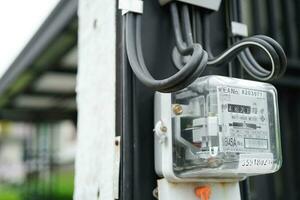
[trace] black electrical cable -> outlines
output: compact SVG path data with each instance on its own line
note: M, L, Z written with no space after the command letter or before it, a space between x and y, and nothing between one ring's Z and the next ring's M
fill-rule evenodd
M182 46L179 47L179 51L184 54L191 53L191 57L188 63L186 63L182 70L178 71L177 73L170 77L162 80L157 80L153 78L147 69L145 65L144 59L142 54L141 41L141 15L137 14L129 13L127 14L126 31L126 47L128 56L132 69L141 82L142 82L147 86L156 90L163 92L171 92L179 90L185 87L190 84L198 77L199 77L205 68L207 61L207 56L205 52L199 44L194 44L190 47L185 47L183 44L178 25L179 25L179 22L175 20L174 23L174 29L177 36L177 44ZM132 30L136 30L135 32Z
M276 51L280 59L280 63L282 67L272 66L272 67L280 70L275 71L274 73L265 69L257 63L255 59L252 54L248 48L241 52L241 55L237 55L240 61L248 73L254 77L260 80L270 80L276 78L276 74L278 74L278 77L282 76L286 69L287 64L286 61L286 57L284 52L280 45L273 39L266 36L256 36L254 37L262 40L258 41L255 39L250 38L253 42L262 43L261 48L266 48L263 46L269 45L265 43L268 42ZM206 13L204 13L202 19L203 29L198 29L198 33L203 31L203 37L204 41L203 45L209 56L209 60L208 65L221 65L215 62L215 61L219 59L214 58L210 45L210 38L209 15ZM234 19L240 18L241 13L236 13L230 12L229 16L228 23L231 23L231 21L237 21ZM273 52L273 60L271 57L272 63L274 60L276 55ZM274 52L270 47L267 48ZM233 42L237 42L234 39ZM265 51L267 54L269 52Z
M269 37L262 35L257 35L256 37L261 39L264 40L270 44L271 44L278 54L280 61L280 65L279 69L278 76L279 77L283 76L286 70L287 66L287 61L286 56L283 49L282 48L275 40ZM243 67L246 68L250 66L251 65L266 76L269 72L269 71L265 69L257 63L255 59L249 49L248 47L246 50L241 53L238 57L239 60ZM239 9L236 9L236 13L235 14L231 13L227 23L231 23L231 21L241 22L242 11L240 8L241 4L240 6L240 1L235 1L236 5L235 6L239 7ZM241 37L239 36L233 36L233 40L234 42L239 41Z
M176 3L172 3L170 6L171 18L175 36L175 40L177 49L182 55L187 55L191 53L192 51L191 47L187 47L186 43L183 40L181 29L181 26L179 20L179 16L177 7ZM186 12L188 12L188 10L182 8L181 13ZM183 19L188 20L188 18L185 18ZM185 21L182 22L185 23ZM186 23L188 23L187 21Z
M193 38L196 40L193 42L198 43L200 42L198 42L197 27L197 20L196 11L196 7L193 7L191 8L192 12L192 30Z
M221 65L226 63L230 61L233 57L237 56L241 62L244 68L250 75L259 80L270 80L281 77L285 73L287 62L285 54L281 46L273 39L269 37L263 35L259 35L247 38L234 44L233 46L218 57L214 57L210 47L210 38L209 15L204 13L203 20L203 30L204 46L209 56L208 66L212 66ZM272 71L267 70L258 64L247 47L252 47L260 47L268 55L271 60L272 64ZM244 49L244 51L238 51ZM237 48L237 50L233 49ZM239 54L235 54L238 52Z
M182 24L184 28L184 33L185 39L187 42L185 43L182 38L182 34L181 31L179 22L178 17L178 11L176 6L175 5L171 5L171 10L172 16L173 26L176 32L175 33L176 45L173 50L172 55L173 63L178 70L181 70L183 66L188 60L190 58L189 55L184 54L180 52L181 45L182 46L191 46L194 42L193 36L191 28L190 16L189 15L188 6L184 4L182 6L180 11ZM194 18L198 17L195 14ZM198 29L194 30L197 31L197 30Z
M136 15L132 13L127 13L126 32L126 47L128 56L132 69L139 80L149 87L162 92L171 92L179 90L183 88L193 82L202 72L205 68L207 61L207 57L200 44L193 44L193 46L187 48L183 47L182 49L183 53L192 51L191 59L189 61L182 70L178 71L177 73L170 77L162 80L158 80L154 79L146 68L144 60L141 49L141 15Z
M255 36L248 38L246 38L236 43L220 55L209 59L207 53L200 44L194 42L192 31L188 6L186 5L181 6L181 19L184 30L185 41L184 42L176 3L171 3L170 8L172 23L175 35L175 39L176 47L173 52L172 56L174 64L179 70L177 73L165 79L159 80L154 79L148 70L145 63L142 51L142 41L141 28L142 20L140 14L135 14L130 12L126 14L126 48L129 61L132 69L139 80L148 87L161 92L173 92L182 89L190 84L201 75L207 65L210 66L218 66L229 62L241 53L240 57L244 60L243 65L246 71L255 78L261 80L270 80L278 77L284 73L286 65L286 58L284 52L278 43L274 40L265 36ZM257 63L251 54L251 52L242 52L250 47L257 47L263 50L268 56L272 64L272 70L270 71L263 68ZM209 43L209 38L207 42Z
M202 29L203 35L203 39L204 43L203 44L204 48L208 53L209 58L212 59L214 57L211 49L210 42L210 29L209 14L204 14L202 18L202 23L204 28ZM199 32L201 32L200 29Z
M179 16L178 11L176 6L172 5L170 7L170 11L172 15L173 29L174 27L176 45L173 49L172 56L173 63L178 70L182 69L183 66L186 62L189 56L189 53L187 53L183 52L182 48L187 48L187 46L191 46L193 43L193 36L190 35L191 33L189 26L189 22L185 22L189 19L188 13L187 6L185 5L181 7L181 13L182 24L188 29L185 29L184 35L186 40L188 40L188 45L182 40L183 35L181 31L181 25L179 22Z
M194 41L191 28L191 24L190 20L189 9L187 5L185 4L183 5L182 6L181 13L182 23L184 27L185 35L187 43L187 46L192 46L194 42Z
M202 25L200 11L199 13L198 7L192 7L192 33L193 35L191 39L190 38L191 41L194 40L194 42L200 44L204 44L201 31L197 31L202 29ZM175 67L179 70L182 69L183 66L189 58L189 56L185 56L180 54L177 49L177 47L176 45L173 49L172 56L173 63ZM190 15L187 13L183 14L180 15L185 16L185 20L189 20L187 16ZM176 16L178 15L177 12L179 12L175 9L174 11ZM181 12L186 12L186 9L181 9ZM185 34L188 35L189 30L188 32L187 30ZM186 24L190 23L191 22L186 22ZM187 45L184 43L183 41L183 45ZM184 21L181 23L185 23L185 21Z
M275 40L269 37L262 35L257 36L257 37L266 41L270 44L271 44L278 54L279 56L280 62L280 66L281 64L280 70L278 73L278 77L279 77L283 76L286 70L287 66L287 61L286 56L283 49L282 48ZM265 74L265 75L269 73L269 71L260 66L256 61L249 49L247 49L241 53L238 57L238 58L240 62L244 67L245 69L246 65L253 65L256 69ZM232 6L237 8L239 9L235 9L235 13L230 12L229 15L230 15L227 22L228 24L232 22L233 21L237 22L241 22L242 20L242 11L240 3L242 3L239 1L233 1L234 5ZM239 36L233 36L232 38L233 42L239 41L242 38Z
M234 45L219 56L217 57L225 57L230 58L229 53L232 56L237 56L243 67L250 75L256 79L264 81L271 80L281 77L285 73L287 65L287 60L284 51L280 45L273 39L267 36L263 35L257 35L250 37L246 38L235 43ZM213 57L212 53L210 49L210 29L208 19L208 15L203 16L203 35L205 42L205 47L208 52L209 56L208 66L213 65L215 66L224 64L230 60L224 59L222 63L222 59ZM248 47L257 47L263 50L269 57L272 64L272 70L266 70L263 66L259 65L253 56ZM230 52L239 45L240 47L237 54ZM219 60L221 62L216 62ZM244 51L239 51L239 50L243 50Z
M273 77L281 77L285 73L287 65L287 60L284 52L282 48L276 41L271 38L264 35L259 35L255 36L252 37L254 37L262 40L266 42L272 46L276 52L278 56L279 60L279 62L274 64L280 65L276 68L279 69L275 71L276 75L276 76ZM251 66L252 66L258 71L266 77L270 72L258 64L249 49L246 49L245 51L241 53L238 57L245 69L250 67Z
M202 32L200 31L197 31L198 30L200 29L201 30L202 28L201 15L199 10L198 8L194 10L194 14L196 19L195 20L196 26L196 42L200 44L203 44Z

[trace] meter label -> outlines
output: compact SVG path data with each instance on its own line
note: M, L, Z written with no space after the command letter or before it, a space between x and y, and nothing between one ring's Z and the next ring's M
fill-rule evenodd
M258 152L270 152L270 147L268 109L267 102L267 93L264 91L243 88L223 86L218 86L217 91L219 120L219 124L221 128L220 137L221 151L229 152L253 153Z
M271 153L259 153L255 154L240 154L239 165L238 169L243 170L256 170L254 171L261 170L269 170L273 168L273 154Z

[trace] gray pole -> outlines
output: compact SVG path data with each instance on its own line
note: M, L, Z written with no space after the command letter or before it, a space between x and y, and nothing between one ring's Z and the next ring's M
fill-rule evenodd
M112 0L79 0L79 62L77 80L78 127L78 142L75 171L75 187L74 200L94 200L99 199L112 200L116 191L114 191L114 184L115 158L115 151L116 85L116 1Z

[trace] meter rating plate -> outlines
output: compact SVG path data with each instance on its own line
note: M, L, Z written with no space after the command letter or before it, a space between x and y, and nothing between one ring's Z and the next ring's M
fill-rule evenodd
M219 104L218 108L220 131L220 150L226 152L239 152L244 153L265 152L269 152L269 145L270 141L269 134L269 122L268 115L267 96L266 92L258 90L224 86L219 86L217 89L217 96Z

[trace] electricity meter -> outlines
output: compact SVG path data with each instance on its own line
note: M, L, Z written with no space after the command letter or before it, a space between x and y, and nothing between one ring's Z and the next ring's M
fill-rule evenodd
M178 182L183 181L199 181L203 180L218 181L223 181L240 180L248 176L257 175L276 172L280 167L282 162L277 95L276 89L271 84L218 76L208 76L199 78L193 83L184 89L174 93L156 93L155 98L155 166L157 174L166 178L170 181Z

